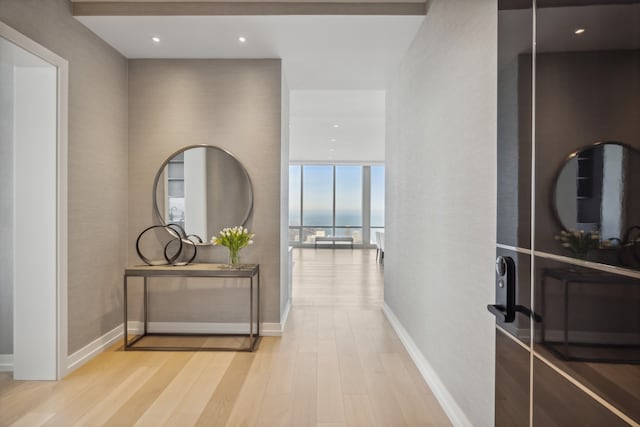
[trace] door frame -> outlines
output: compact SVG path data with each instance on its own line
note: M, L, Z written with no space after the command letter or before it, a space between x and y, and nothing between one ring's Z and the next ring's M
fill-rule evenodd
M50 303L55 304L56 322L55 334L56 352L50 357L55 357L56 373L50 378L41 379L54 380L60 379L68 373L68 289L68 142L68 85L69 66L68 61L4 23L0 21L0 36L57 68L57 75L56 156L56 251L55 258L56 270L55 277L56 287L55 298ZM25 334L23 325L15 322L15 311L13 328L15 334ZM16 297L14 291L14 308L16 305Z

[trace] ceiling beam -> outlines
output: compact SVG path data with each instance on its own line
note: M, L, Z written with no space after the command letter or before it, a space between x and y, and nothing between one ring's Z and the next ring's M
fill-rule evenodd
M206 16L251 15L425 15L427 8L426 2L339 2L308 2L304 1L286 2L258 2L216 1L174 2L160 1L156 2L140 1L121 2L117 1L76 1L72 3L73 15L78 16Z

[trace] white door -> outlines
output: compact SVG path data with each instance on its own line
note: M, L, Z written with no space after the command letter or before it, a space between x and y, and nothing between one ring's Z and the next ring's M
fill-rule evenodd
M0 310L2 318L0 325L0 349L5 365L12 369L16 380L55 380L63 375L66 359L66 174L66 107L62 107L62 95L66 90L66 62L3 24L0 28L0 141L2 157L0 161L1 179L0 210L3 214L1 231L5 241L0 247L0 255L4 267L0 273Z

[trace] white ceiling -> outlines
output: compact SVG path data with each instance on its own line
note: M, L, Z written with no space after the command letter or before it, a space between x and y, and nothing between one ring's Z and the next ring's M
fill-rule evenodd
M282 58L284 71L290 88L296 90L384 89L386 83L410 44L425 16L81 16L76 18L127 58ZM160 36L161 43L153 43L151 36ZM248 39L244 44L237 41L240 34Z
M402 58L423 20L423 16L138 16L84 16L76 18L128 58L282 58L284 71L290 90L290 160L295 161L330 162L384 162L385 138L385 91L386 83ZM237 40L242 35L248 39L244 45ZM160 43L155 43L150 39L154 36L160 37Z
M290 160L296 162L326 162L330 163L351 162L383 162L385 158L385 91L292 91L290 98Z

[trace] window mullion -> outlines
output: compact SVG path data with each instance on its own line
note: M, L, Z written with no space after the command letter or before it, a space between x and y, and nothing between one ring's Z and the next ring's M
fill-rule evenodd
M362 171L363 175L362 180L362 230L362 245L368 245L371 241L371 200L371 165L364 165Z
M336 237L336 166L334 163L333 168L333 205L332 224L332 235Z
M303 233L304 227L304 214L303 216L304 208L304 200L303 196L304 192L304 165L301 164L300 167L300 213L299 211L300 217L299 242L302 244L303 243L304 231Z

